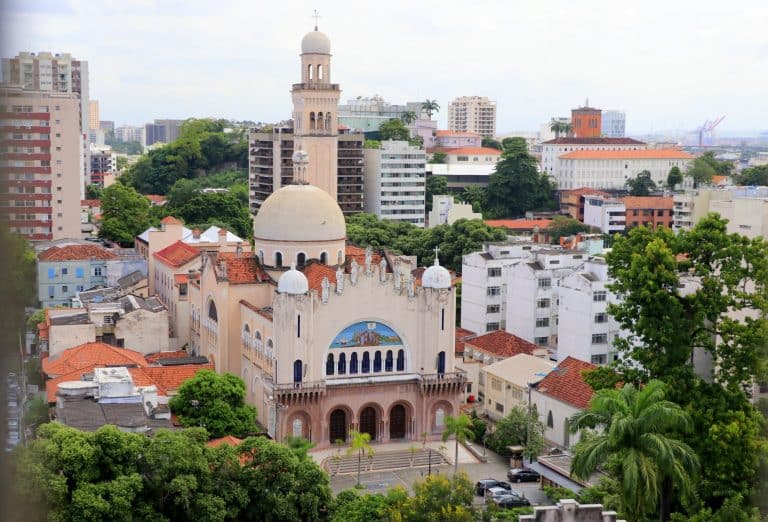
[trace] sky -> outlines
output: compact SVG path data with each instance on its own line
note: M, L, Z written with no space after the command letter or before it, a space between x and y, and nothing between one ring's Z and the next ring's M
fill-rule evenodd
M314 27L313 10L320 11L319 28L332 39L332 82L341 84L342 100L378 94L394 104L436 98L442 109L436 118L445 127L448 103L457 96L484 95L497 102L497 132L534 130L554 116L566 116L588 98L591 106L626 111L629 134L696 128L706 120L726 115L718 130L723 133L768 130L768 1L646 0L455 1L451 0L324 1L148 0L5 0L0 13L3 25L0 43L4 57L24 50L66 52L89 62L91 99L99 99L101 119L136 125L158 118L216 117L272 122L291 117L290 84L299 81L300 38Z

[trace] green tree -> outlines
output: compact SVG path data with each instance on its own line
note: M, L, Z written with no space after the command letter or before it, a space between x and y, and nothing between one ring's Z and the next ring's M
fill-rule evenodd
M400 119L405 125L409 125L416 121L417 117L416 113L412 111L406 111L401 114Z
M197 193L182 206L174 210L176 215L190 225L201 225L220 224L242 237L250 237L252 233L251 217L246 206L235 194L227 193Z
M458 448L460 443L463 444L468 440L473 440L474 434L472 430L472 420L465 414L461 414L456 417L452 416L445 416L445 427L442 436L443 443L453 436L455 441L454 469L454 477L458 472Z
M181 385L177 395L170 400L169 405L184 426L203 426L214 438L229 435L243 437L255 431L256 408L245 404L245 383L238 377L229 373L221 375L209 370L202 370Z
M678 185L684 181L683 175L681 171L678 166L673 166L670 170L667 177L667 185L672 191Z
M373 457L374 451L370 444L371 438L370 434L366 432L359 432L355 430L350 430L351 447L347 451L348 454L352 454L356 453L358 458L357 477L357 486L360 487L360 479L362 464L362 457L365 453L368 457Z
M493 148L502 152L503 148L502 143L497 140L492 138L484 137L482 140L481 145L482 147Z
M699 158L709 164L714 170L716 175L725 176L730 176L733 169L733 163L729 161L723 161L715 159L715 153L711 151L707 151Z
M474 491L473 486L464 472L455 474L450 479L443 474L435 474L429 475L422 481L416 481L413 486L414 495L404 510L406 514L404 518L410 522L471 522L476 520L472 504L474 497Z
M305 460L309 458L309 452L315 445L315 444L300 436L287 435L283 439L283 444L287 446L300 460Z
M740 174L734 176L734 180L737 185L743 185L768 186L768 165L763 165L743 169Z
M459 195L459 199L463 202L471 204L474 212L482 212L485 203L486 193L485 189L482 187L474 185L465 187L461 194Z
M448 194L447 179L445 176L433 175L427 175L425 183L425 204L427 213L433 209L433 195L443 195Z
M368 149L380 149L381 147L381 142L378 140L365 140L364 143L363 148Z
M128 159L124 156L117 156L116 161L116 168L118 172L122 172L127 168L129 164Z
M90 184L86 186L86 199L101 199L103 190L99 185L94 184Z
M522 215L529 210L539 210L554 209L556 205L553 196L554 187L547 176L538 172L535 159L528 154L525 140L521 138L512 138L503 140L505 150L490 177L486 198L486 210L489 216L494 218L517 217Z
M173 184L167 195L167 200L166 205L170 208L175 209L179 209L185 205L196 195L200 192L200 188L195 181L187 179L180 179Z
M571 431L587 428L599 428L601 432L576 445L571 469L575 476L585 480L602 465L609 465L610 470L620 483L623 510L631 520L640 520L657 509L662 521L668 520L670 503L676 494L689 499L694 493L694 477L698 469L698 459L693 450L674 435L689 433L693 427L690 418L678 405L665 399L665 383L652 379L640 390L632 384L626 384L622 389L599 390L593 398L588 409L577 414L571 420Z
M717 173L712 164L702 157L698 157L693 160L687 169L685 175L693 179L694 188L696 188L702 184L708 184Z
M427 113L429 119L433 118L432 117L433 113L439 112L440 106L436 100L427 99L422 104L422 111Z
M546 233L550 236L553 243L557 243L561 237L565 237L575 235L579 233L586 232L590 230L589 226L569 216L555 216L546 229Z
M447 164L447 153L438 151L432 152L432 156L427 163L434 164Z
M132 188L116 183L103 190L101 201L101 226L99 232L100 237L116 242L123 246L133 245L134 237L144 231L149 225L148 213L150 205L148 200Z
M652 179L650 171L644 169L633 178L628 178L625 183L625 186L629 188L629 194L633 196L649 196L651 192L656 189L656 184Z
M550 131L555 133L555 139L559 138L561 134L567 134L570 130L570 124L566 122L561 121L554 118L552 118L550 122Z
M32 428L36 431L40 425L44 424L50 421L49 406L46 401L46 400L40 397L34 397L26 407L26 411L24 418L25 427Z
M392 118L381 124L379 128L380 137L381 141L391 140L400 141L406 141L410 138L410 133L401 120Z
M524 455L532 459L540 455L545 446L544 435L544 428L535 412L529 413L524 406L514 406L507 415L497 422L493 432L488 436L487 445L496 452L503 455L510 456L508 446L525 446Z

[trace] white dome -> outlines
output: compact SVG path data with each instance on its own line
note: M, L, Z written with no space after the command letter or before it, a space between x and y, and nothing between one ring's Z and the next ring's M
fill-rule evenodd
M346 233L345 219L337 202L325 191L312 185L291 184L283 187L265 200L254 219L254 240L289 241L323 241L344 240Z
M315 29L315 30L308 33L303 37L301 44L302 54L330 54L330 40L325 34Z
M292 264L289 270L283 273L278 280L278 292L287 294L300 295L308 292L308 281L305 275L296 269L294 264Z
M451 287L451 275L447 269L439 265L439 260L436 258L433 266L431 266L424 271L422 278L422 287L426 288L441 289L447 289Z

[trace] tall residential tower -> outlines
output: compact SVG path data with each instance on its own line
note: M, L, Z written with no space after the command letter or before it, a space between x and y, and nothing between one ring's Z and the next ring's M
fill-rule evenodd
M474 96L458 97L450 103L448 109L448 127L450 131L465 132L473 132L479 134L484 137L494 137L496 130L496 102L491 100L486 97Z

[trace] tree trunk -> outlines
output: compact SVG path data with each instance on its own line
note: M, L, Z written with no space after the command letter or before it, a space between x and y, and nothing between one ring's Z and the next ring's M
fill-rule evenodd
M363 450L359 450L358 455L358 465L357 482L358 487L360 484L361 463L361 451Z
M669 519L671 510L672 490L672 480L667 476L662 482L660 493L659 507L660 517L660 522L667 522Z
M455 449L454 470L454 475L456 475L458 470L458 455L459 441L458 437L456 437L455 445Z

